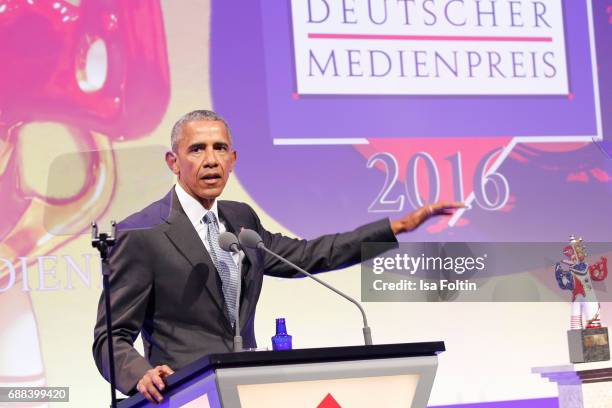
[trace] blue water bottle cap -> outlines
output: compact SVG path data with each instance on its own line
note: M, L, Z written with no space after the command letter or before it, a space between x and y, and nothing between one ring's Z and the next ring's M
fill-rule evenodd
M277 335L282 334L287 334L286 324L285 322L285 318L277 318L276 321L276 333Z

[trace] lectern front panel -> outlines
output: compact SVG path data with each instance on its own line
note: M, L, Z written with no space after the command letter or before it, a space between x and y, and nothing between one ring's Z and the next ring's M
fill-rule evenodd
M319 406L340 407L402 407L425 408L430 394L437 366L437 356L396 358L305 364L275 365L256 367L244 367L216 370L217 382L223 407L253 408L277 406L290 406L294 408Z

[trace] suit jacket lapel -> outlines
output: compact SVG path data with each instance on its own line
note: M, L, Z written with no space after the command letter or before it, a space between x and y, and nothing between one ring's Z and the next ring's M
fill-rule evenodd
M201 239L187 216L184 212L174 190L172 190L172 197L171 206L165 218L163 217L169 225L165 233L181 254L191 263L194 268L201 264L205 264L207 273L205 287L214 303L220 310L226 318L228 326L229 322L224 305L224 301L222 291L222 283L215 266Z

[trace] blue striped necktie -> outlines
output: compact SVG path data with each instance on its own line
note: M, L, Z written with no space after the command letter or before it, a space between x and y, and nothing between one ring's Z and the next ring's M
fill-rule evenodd
M230 253L222 249L219 245L219 229L218 222L215 215L212 211L208 211L202 220L207 224L207 238L210 248L211 257L217 269L222 281L222 288L228 315L233 326L237 312L237 308L239 303L238 297L240 280L239 270Z

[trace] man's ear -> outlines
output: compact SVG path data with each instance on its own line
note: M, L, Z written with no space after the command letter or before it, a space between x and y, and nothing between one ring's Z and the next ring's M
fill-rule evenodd
M175 153L171 151L167 151L165 155L165 159L168 167L174 174L178 176L180 172L178 164L178 160Z
M237 152L234 150L232 150L232 152L233 158L231 163L230 174L233 170L236 162L237 156Z

